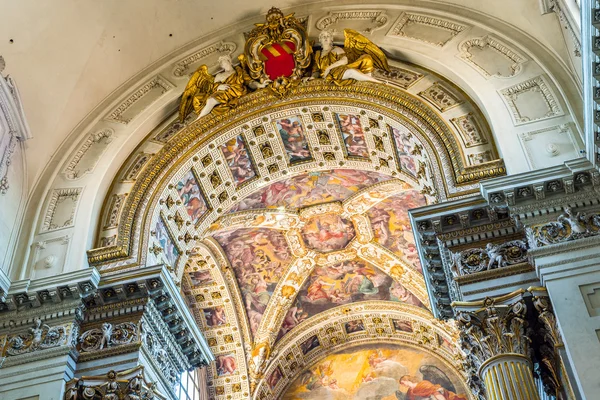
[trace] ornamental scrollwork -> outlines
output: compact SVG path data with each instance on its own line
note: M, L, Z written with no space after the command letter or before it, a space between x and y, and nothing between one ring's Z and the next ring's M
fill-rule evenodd
M504 267L521 263L527 261L527 244L521 240L514 240L497 245L488 242L485 248L474 248L455 253L452 253L453 262L452 271L455 276L461 276Z
M526 318L527 308L524 300L520 299L509 305L496 305L493 299L487 297L482 308L476 311L460 311L457 318L458 326L461 332L460 344L467 357L473 364L474 368L479 369L488 360L495 356L507 353L519 354L528 357L530 340L526 333L527 322Z
M95 328L84 332L79 338L80 346L80 350L83 352L90 352L100 350L111 347L137 342L139 337L137 325L131 322L126 322L114 325L110 323L103 323L101 328Z
M41 319L36 319L33 327L29 329L29 332L25 334L13 335L8 337L5 352L5 356L14 356L31 352L60 346L68 344L67 332L67 328L64 326L51 327L42 323Z
M141 335L141 341L148 351L153 357L162 373L163 377L167 380L172 387L176 384L178 377L178 372L174 366L173 366L168 353L163 347L159 340L155 338L154 334L144 329L145 324L142 324Z
M163 400L168 398L159 392L155 383L147 381L144 375L142 365L130 370L119 372L112 370L103 376L99 376L76 378L73 379L66 384L64 400Z
M527 239L531 248L536 248L584 238L600 234L600 213L595 213L590 215L580 212L576 212L569 207L565 207L564 213L559 216L556 221L551 222L541 225L526 228Z

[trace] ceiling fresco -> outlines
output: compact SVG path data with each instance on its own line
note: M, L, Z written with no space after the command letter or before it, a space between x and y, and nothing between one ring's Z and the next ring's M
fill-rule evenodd
M419 261L416 247L408 216L408 210L426 205L425 197L418 191L414 190L410 190L387 198L372 208L367 212L373 231L375 241L406 260L421 271L421 266Z
M290 262L292 257L283 234L277 230L259 229L243 229L221 233L214 236L227 255L230 264L234 270L241 292L250 325L251 331L255 333L269 301L280 278Z
M231 212L263 208L274 208L283 207L295 209L311 205L345 199L360 190L375 183L391 180L391 176L369 171L346 169L335 169L323 171L313 171L279 181L259 190L243 199L231 208Z
M378 345L362 345L331 354L300 374L283 395L283 400L319 399L344 400L350 398L357 400L379 399L384 400L405 400L419 398L428 398L440 392L445 394L449 392L455 395L443 397L456 400L466 400L466 388L461 386L455 387L460 380L453 371L437 359L407 346L376 344ZM266 379L269 386L274 387L280 378L277 370ZM357 320L345 323L353 330L362 329L361 321Z
M458 159L445 150L455 134L447 134L443 140L428 128L437 117L432 114L422 121L412 116L378 111L380 101L354 103L355 98L311 102L299 94L294 105L275 106L226 126L219 134L195 137L201 126L180 124L149 135L151 145L168 144L147 166L169 161L171 144L185 148L185 163L174 164L159 197L143 197L134 189L126 204L139 198L140 207L153 207L146 263L165 263L179 276L188 303L217 360L209 369L210 396L216 399L279 399L292 379L332 354L339 344L362 338L366 347L385 337L413 343L450 361L456 357L456 343L451 326L436 326L428 307L429 303L407 210L440 201L457 189L453 165ZM329 314L343 318L322 332L312 331ZM373 314L389 308L400 311L396 317ZM140 185L147 180L145 168L134 183ZM339 387L351 395L356 395L358 387ZM296 383L289 393L308 393ZM412 373L423 379L408 361L403 361ZM409 96L410 107L424 104ZM293 357L283 350L296 345ZM113 213L128 213L127 205ZM452 112L461 113L460 105ZM116 266L126 266L126 259ZM122 233L107 231L104 235ZM333 374L344 374L336 368Z

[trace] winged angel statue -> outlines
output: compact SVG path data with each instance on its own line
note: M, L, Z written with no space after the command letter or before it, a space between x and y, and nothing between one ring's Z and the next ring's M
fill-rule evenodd
M322 48L314 53L303 23L291 15L285 16L278 8L272 8L267 15L267 23L257 24L253 31L249 33L244 53L238 56L239 64L234 66L230 55L223 55L218 59L222 71L213 76L209 73L207 65L201 65L190 78L182 96L179 112L181 122L193 111L200 118L212 112L223 112L236 107L238 100L252 90L268 87L277 95L283 96L290 88L309 80L320 78L338 85L347 85L357 81L380 82L371 76L372 71L377 68L389 71L387 59L382 50L359 32L349 29L344 30L345 40L343 48L333 44L333 31L322 31L319 37Z
M333 32L325 30L320 33L319 38L322 50L316 52L314 58L313 73L313 77L319 77L340 85L345 84L350 84L356 81L363 81L380 82L371 76L372 71L376 68L383 69L389 71L387 59L382 50L368 39L356 31L349 29L344 30L345 39L344 48L333 45Z

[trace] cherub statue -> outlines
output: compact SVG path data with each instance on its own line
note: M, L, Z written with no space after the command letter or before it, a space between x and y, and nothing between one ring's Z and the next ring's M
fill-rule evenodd
M314 57L314 62L313 77L319 77L335 83L339 85L344 84L351 84L353 80L362 81L380 82L371 76L373 69L378 68L390 71L385 54L374 44L368 39L356 31L349 29L344 30L345 39L344 48L333 45L333 32L326 30L320 32L319 39L322 50L316 51Z
M248 87L255 89L266 87L271 81L260 83L252 80L245 70L245 58L242 54L238 58L240 65L234 66L230 55L222 55L218 60L222 72L217 73L214 77L209 73L207 65L201 65L191 77L183 93L180 105L179 116L182 122L193 111L197 113L199 119L214 110L225 111L235 107L239 98L248 93Z
M487 265L487 270L493 269L493 265L496 264L497 268L501 268L506 266L506 261L503 253L500 247L489 242L486 246L485 250L489 258L488 267Z
M586 214L579 212L575 213L569 206L564 208L565 213L560 215L557 220L561 224L565 225L565 221L571 228L572 234L585 234L588 230L586 226Z

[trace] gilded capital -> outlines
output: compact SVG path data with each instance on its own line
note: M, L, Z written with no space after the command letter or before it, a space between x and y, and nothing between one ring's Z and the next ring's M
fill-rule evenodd
M461 346L476 369L481 371L488 362L503 355L518 355L529 358L529 349L530 339L526 333L527 323L526 319L527 307L522 295L524 291L518 291L512 294L498 298L487 298L481 302L461 303L453 304L457 312L457 324L461 332Z

